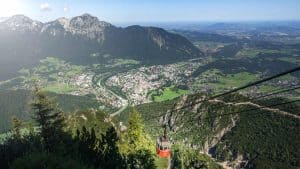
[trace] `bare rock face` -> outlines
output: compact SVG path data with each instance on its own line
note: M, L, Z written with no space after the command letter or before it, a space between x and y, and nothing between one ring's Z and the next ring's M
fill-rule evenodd
M97 17L94 17L88 14L83 14L85 15L75 17L70 20L68 24L68 27L66 27L66 31L70 32L75 35L78 35L85 36L88 38L93 39L97 39L98 42L103 42L105 34L105 30L113 27L112 25L108 23L103 21L99 21Z
M69 20L66 18L60 18L56 20L51 22L47 23L44 24L41 30L41 34L48 34L54 36L62 35L66 34L66 28L67 28L69 24Z
M88 14L83 14L85 15L78 16L70 19L64 18L60 18L54 21L44 24L42 31L43 33L47 32L54 36L59 35L64 35L69 34L73 35L80 36L83 38L87 38L91 40L96 40L99 42L103 42L105 34L105 30L113 27L112 25L108 23L103 21L99 21L97 17L92 16Z
M1 26L2 30L5 29L6 29L14 31L25 32L39 32L41 29L43 25L41 22L37 21L35 21L31 19L30 18L23 15L15 15L2 22L0 28Z

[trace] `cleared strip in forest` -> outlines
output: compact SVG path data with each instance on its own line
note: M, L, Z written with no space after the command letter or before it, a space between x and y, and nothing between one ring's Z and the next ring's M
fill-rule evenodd
M261 106L261 105L250 102L243 102L235 103L229 102L225 102L221 100L213 99L215 100L209 100L209 102L213 102L220 103L227 105L232 105L236 106L243 105L249 105L255 107L259 109L268 111L279 114L285 116L287 116L300 120L300 116L295 114L290 113L276 108L267 107L265 106Z

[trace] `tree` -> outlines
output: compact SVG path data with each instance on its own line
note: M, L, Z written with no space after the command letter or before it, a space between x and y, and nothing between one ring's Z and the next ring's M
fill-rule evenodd
M20 132L22 125L22 121L15 116L12 117L13 132L13 137L19 139L21 138L21 132Z
M150 151L154 149L155 148L150 145L152 145L149 137L144 130L144 127L143 120L139 112L134 108L132 108L128 123L128 129L126 133L124 133L123 138L121 141L123 143L121 146L121 152L127 154L125 153L136 152L139 150L148 150Z
M155 161L153 157L153 153L151 151L147 150L138 150L138 151L134 153L130 153L128 156L127 161L127 166L125 166L129 169L154 169L156 168L155 163Z
M10 166L11 169L92 169L94 168L88 166L88 165L77 159L74 159L68 156L63 156L59 154L55 154L42 152L38 152L36 153L30 153L22 157L18 158L14 161L12 163Z
M77 136L76 136L74 141L72 142L78 142L78 148L77 146L74 150L76 151L77 149L78 151L79 156L86 161L91 161L92 163L96 163L100 157L101 159L102 157L97 151L97 146L99 142L100 141L96 138L95 131L93 128L89 131L84 125L81 130L82 131L77 130Z
M61 142L60 137L63 135L64 117L62 111L58 110L48 98L45 94L37 89L35 91L35 99L33 103L32 104L32 108L34 112L34 118L38 124L40 128L40 133L42 138L42 142L44 147L46 151L53 151L53 150L57 144Z
M173 168L176 169L207 169L208 167L208 165L204 158L202 157L201 156L197 150L191 149L187 147L182 147L184 146L179 144L174 146L172 158L173 164ZM218 169L222 167L218 166L212 166L210 167Z
M127 168L149 168L147 169L155 168L154 161L154 144L151 143L150 138L145 132L144 130L144 126L142 118L135 108L133 108L130 115L128 125L128 129L126 133L124 133L120 142L119 146L121 154L126 157Z
M117 143L119 139L116 131L114 127L110 127L106 132L105 134L102 134L100 144L99 143L101 153L102 155L102 161L103 159L101 166L103 168L116 168L114 169L120 168L124 168L124 163L121 155L118 148Z

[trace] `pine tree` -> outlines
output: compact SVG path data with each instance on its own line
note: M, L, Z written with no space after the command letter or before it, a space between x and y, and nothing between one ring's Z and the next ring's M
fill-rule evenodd
M22 121L15 116L12 117L13 132L13 137L19 139L21 138L21 130L20 132L22 125Z
M102 154L102 161L103 159L101 166L103 168L116 168L114 169L120 168L124 168L124 163L121 155L118 148L117 143L119 139L116 131L114 127L110 127L106 132L105 134L102 134L100 143L100 147Z
M34 111L34 118L38 124L40 128L40 133L42 138L42 142L44 147L46 151L53 151L53 150L57 144L61 142L61 140L60 139L63 133L64 119L62 111L61 111L54 107L53 103L50 101L46 95L37 89L35 91L35 100L32 104L32 107Z
M149 137L144 130L144 126L142 118L139 112L134 108L133 108L130 115L128 125L128 129L126 133L125 132L122 139L120 142L119 146L121 154L126 157L126 162L127 168L155 168L154 161L154 144L151 142Z
M126 133L124 133L121 143L120 147L122 154L127 154L131 152L136 152L139 150L147 150L152 151L150 150L154 149L151 145L150 139L149 137L144 130L144 127L143 120L139 112L134 108L132 108L128 123L128 129Z

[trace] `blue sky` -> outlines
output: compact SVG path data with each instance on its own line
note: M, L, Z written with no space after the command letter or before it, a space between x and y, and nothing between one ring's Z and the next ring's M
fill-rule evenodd
M114 23L119 22L160 22L193 21L243 21L276 20L300 20L300 0L146 0L63 0L0 0L0 16L8 16L16 14L24 14L32 18L43 21L47 21L55 19L62 16L69 17L80 15L84 13L89 13L100 18L100 19Z

